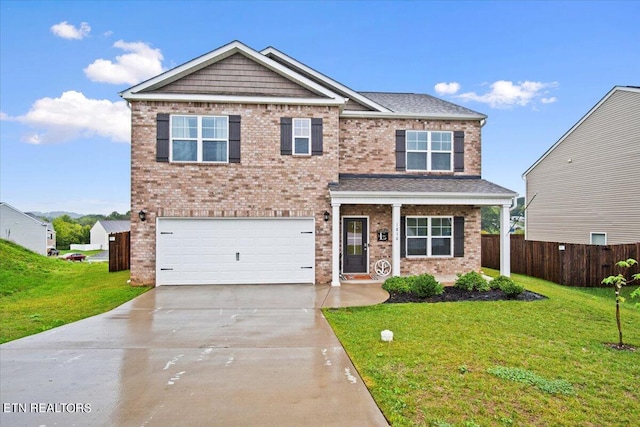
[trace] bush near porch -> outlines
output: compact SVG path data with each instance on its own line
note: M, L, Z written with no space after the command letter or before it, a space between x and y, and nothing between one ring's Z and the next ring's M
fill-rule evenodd
M640 408L640 391L637 382L640 377L640 352L610 350L604 343L617 341L613 290L569 288L539 279L513 274L516 282L531 291L546 295L548 299L530 302L517 301L395 304L382 304L370 307L323 310L326 316L378 404L393 426L512 426L521 425L606 426L635 425ZM626 342L640 347L640 312L628 298L622 316ZM391 343L381 342L380 332L385 329L393 331L394 339ZM486 274L497 277L498 271L483 269ZM626 296L635 288L630 286L623 290Z

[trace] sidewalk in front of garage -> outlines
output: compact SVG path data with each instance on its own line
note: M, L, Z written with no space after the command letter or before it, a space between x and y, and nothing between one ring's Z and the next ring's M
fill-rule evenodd
M383 426L388 425L319 308L381 303L389 296L377 285L353 285L340 287L301 285L216 285L210 286L167 286L156 288L109 312L0 346L0 371L3 411L0 415L0 425L100 425L133 426L171 425L210 426L247 425L276 426Z

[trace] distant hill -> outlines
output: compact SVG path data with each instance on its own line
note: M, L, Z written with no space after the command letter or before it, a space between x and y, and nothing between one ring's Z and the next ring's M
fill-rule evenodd
M54 219L61 216L66 215L67 215L72 218L75 219L85 216L84 214L80 214L72 212L62 211L55 211L51 212L29 212L29 213L41 218L45 218Z

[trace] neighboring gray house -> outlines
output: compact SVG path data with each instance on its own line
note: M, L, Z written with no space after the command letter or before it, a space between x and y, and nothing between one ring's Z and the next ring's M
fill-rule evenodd
M47 248L56 246L56 234L52 224L41 220L31 215L21 211L4 202L0 202L0 238L12 241L32 251L43 255L47 255Z
M526 239L581 244L619 244L640 242L640 87L616 86L608 93L577 123L522 175L526 182L527 209L526 214Z
M100 249L107 250L109 249L109 234L114 233L130 231L130 220L100 220L90 229L90 241L91 245L100 245Z

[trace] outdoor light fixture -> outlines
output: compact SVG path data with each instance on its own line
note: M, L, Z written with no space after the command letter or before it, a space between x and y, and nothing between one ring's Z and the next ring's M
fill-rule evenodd
M142 209L138 214L139 218L142 222L146 221L146 214Z
M327 222L329 221L330 217L330 213L327 211L325 211L324 214L324 221Z

